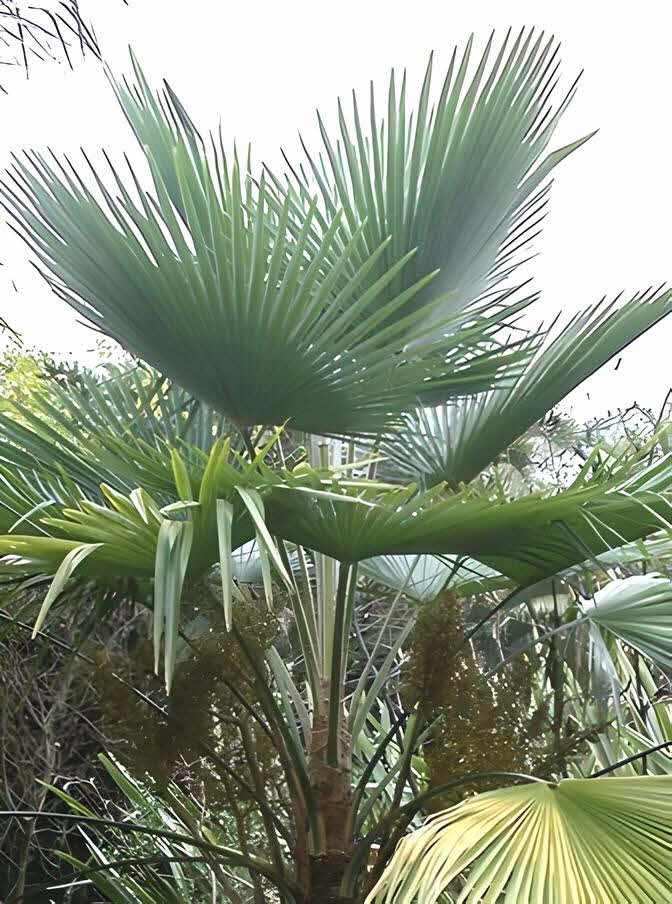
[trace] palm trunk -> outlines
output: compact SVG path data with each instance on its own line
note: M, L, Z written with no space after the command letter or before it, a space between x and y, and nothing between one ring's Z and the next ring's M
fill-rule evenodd
M315 849L309 859L309 874L305 900L306 904L355 904L355 899L341 896L341 882L352 855L353 843L350 814L352 801L351 738L344 726L340 730L337 766L327 763L327 750L329 695L330 690L329 683L325 681L321 705L314 720L309 761L309 777L322 834L320 838L315 840Z
M333 851L311 857L310 868L311 888L305 904L356 904L356 899L342 896L340 892L341 882L349 861L349 853L336 851Z

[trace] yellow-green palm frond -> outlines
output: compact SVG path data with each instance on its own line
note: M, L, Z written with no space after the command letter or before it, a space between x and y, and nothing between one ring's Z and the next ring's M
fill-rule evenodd
M672 898L672 777L666 776L564 780L555 785L541 782L479 794L429 819L424 826L402 840L376 887L367 898L367 904L434 904L456 879L462 887L452 894L456 904L645 904L662 904Z

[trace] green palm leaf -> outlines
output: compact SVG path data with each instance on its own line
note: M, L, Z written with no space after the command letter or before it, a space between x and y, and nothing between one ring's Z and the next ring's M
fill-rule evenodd
M357 248L362 263L388 235L393 239L370 276L374 279L413 247L419 251L405 272L399 274L396 285L400 290L437 269L441 272L435 284L447 297L431 317L439 328L446 313L464 309L513 270L519 248L537 233L547 199L547 177L558 163L587 139L582 139L544 156L558 121L573 95L574 85L554 109L553 94L557 84L559 47L553 39L524 28L512 41L510 32L498 49L491 37L480 59L472 67L473 39L469 40L460 59L455 48L437 101L431 101L433 60L431 56L414 114L407 110L406 77L398 87L393 71L387 90L387 120L379 119L372 85L367 115L362 117L354 93L351 122L338 102L339 138L334 142L318 114L324 153L315 158L306 147L307 167L292 167L288 190L278 178L273 181L279 197L292 196L298 220L309 201L314 183L318 183L326 224L339 207L345 212L340 235L344 243L366 222ZM409 309L418 308L424 295L406 302Z
M567 779L555 785L537 782L521 787L502 789L479 795L429 819L425 825L402 840L378 884L367 899L367 904L435 904L454 879L467 870L466 886L453 899L460 904L496 904L536 904L543 901L582 904L659 904L672 896L672 776L581 780Z
M235 154L230 169L220 142L207 158L189 125L180 125L180 111L172 94L165 100L172 114L158 105L143 81L134 100L127 92L119 95L130 118L151 144L143 144L154 182L154 193L145 192L131 169L129 190L113 168L116 197L93 167L91 189L69 163L51 162L35 152L18 161L2 191L20 232L32 248L54 292L103 332L241 425L285 423L311 432L375 434L399 422L401 413L412 409L419 393L430 389L441 398L486 389L517 374L531 351L524 342L501 343L498 334L511 315L529 303L528 298L511 305L484 303L479 310L441 316L442 329L450 338L431 336L428 320L442 300L434 291L408 308L437 275L429 271L393 289L415 254L413 250L380 267L392 241L387 236L363 257L360 251L365 222L343 243L338 213L323 227L315 201L303 213L298 233L289 195L279 208L268 196L264 176L257 187L242 171ZM151 107L155 125L149 130L146 110Z
M228 432L231 426L219 414L149 368L134 366L123 369L109 365L97 372L74 370L63 385L55 378L45 378L37 390L26 388L21 395L21 400L7 403L0 415L0 461L8 465L5 478L0 480L0 519L6 516L8 526L34 504L51 497L63 504L75 501L79 495L101 502L100 483L105 483L125 493L140 485L160 498L174 496L174 486L168 447L179 445L192 480L200 480L214 437ZM25 506L17 497L25 495Z
M594 594L593 605L584 605L585 616L592 622L608 630L651 659L667 668L672 667L672 582L661 574L651 573L612 581Z
M646 291L619 307L617 301L607 305L603 301L575 316L556 337L545 343L513 384L479 396L431 409L420 409L408 419L406 429L384 443L380 451L392 461L397 475L403 479L417 481L427 488L444 481L454 486L471 480L531 426L542 418L576 387L672 310L672 293Z
M126 494L104 483L100 489L101 503L83 498L78 498L75 505L57 506L56 514L36 512L33 519L42 536L12 533L0 537L0 562L15 573L30 574L35 572L54 573L65 555L83 544L100 544L78 568L78 575L108 577L149 577L154 574L157 544L161 527L174 516L178 521L188 520L193 523L195 537L189 561L189 576L199 576L218 559L220 551L217 528L217 502L221 499L236 500L235 488L241 483L263 479L245 471L238 456L231 451L229 441L224 438L213 445L198 484L197 500L183 499L174 483L170 503L162 507L144 488L137 488ZM231 541L235 548L252 539L255 531L243 505L239 504L232 522ZM179 458L173 449L173 463Z
M603 554L598 557L598 562L604 569L611 568L624 568L639 563L653 564L658 567L667 562L672 556L672 538L666 534L662 533L658 535L654 535L645 541L639 541Z
M69 479L47 474L29 467L30 462L23 458L23 467L19 468L0 465L0 530L4 533L46 533L39 523L45 515L56 514L62 506L78 505L82 495Z
M492 569L473 559L462 557L450 558L425 555L407 555L405 556L384 556L367 559L360 564L360 573L374 581L398 592L403 590L405 596L418 602L423 602L435 599L445 589L450 588L462 595L471 595L509 586L510 582Z
M375 556L425 554L470 556L525 586L610 550L669 526L672 507L669 485L672 457L668 456L640 472L630 473L632 462L606 480L601 474L591 482L577 481L577 485L549 497L535 494L507 503L498 503L486 498L471 498L468 492L447 496L441 487L417 496L413 487L403 490L383 489L362 481L352 488L333 485L319 491L309 487L276 486L270 489L266 508L268 521L273 533L342 561L357 561Z
M442 487L418 495L413 487L401 490L366 480L339 482L304 466L284 474L285 484L270 470L243 469L229 458L229 445L223 441L214 446L199 491L198 502L182 500L162 508L142 489L126 495L105 486L107 507L83 499L78 508L65 509L59 517L46 517L41 522L54 536L8 535L0 538L0 553L6 566L21 573L55 572L66 553L84 543L102 543L81 565L82 574L153 575L158 532L164 516L175 508L194 521L195 537L188 572L198 576L218 560L220 549L217 519L217 499L234 504L230 540L233 550L255 537L255 525L236 488L246 486L259 492L271 534L347 563L387 555L446 555L472 558L521 585L528 585L632 541L653 534L669 523L672 507L668 486L672 467L671 455L635 474L618 472L609 480L579 481L576 486L552 496L533 495L507 503L496 503L486 498L470 498L468 493L446 496Z

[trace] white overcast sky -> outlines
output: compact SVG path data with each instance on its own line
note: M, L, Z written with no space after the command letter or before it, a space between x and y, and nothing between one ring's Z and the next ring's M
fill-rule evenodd
M127 71L130 43L152 82L167 77L199 125L206 129L221 122L225 138L253 144L256 159L278 163L280 144L292 155L297 151L297 130L312 136L315 108L333 112L336 96L367 89L369 78L383 85L392 66L408 69L411 84L418 82L430 50L436 50L437 69L447 62L453 44L462 44L473 30L482 43L494 27L503 37L508 26L536 25L561 39L565 84L584 69L578 93L558 130L554 144L561 145L599 127L601 132L557 170L549 217L536 244L535 286L542 291L544 318L563 310L568 315L608 294L631 293L672 279L669 218L672 206L670 32L662 0L617 5L594 0L556 4L520 1L455 4L449 2L346 0L333 4L314 2L269 2L223 3L216 0L128 0L79 0L84 16L93 19L105 56L116 73ZM75 154L80 145L92 151L104 146L116 157L134 144L101 70L91 60L72 71L52 65L33 66L30 81L12 79L9 95L1 98L0 166L5 167L11 150L51 147ZM82 358L93 345L92 333L77 323L69 308L50 294L27 264L27 252L3 222L0 227L0 312L23 336L25 344ZM625 355L617 371L611 365L590 381L590 403L584 388L574 400L576 414L585 415L639 401L657 408L672 383L671 319L641 339Z

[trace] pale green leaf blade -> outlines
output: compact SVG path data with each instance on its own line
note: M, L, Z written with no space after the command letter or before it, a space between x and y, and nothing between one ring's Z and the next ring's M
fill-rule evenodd
M233 581L232 568L232 526L234 513L232 504L224 500L218 499L216 505L217 528L220 572L222 587L224 614L227 630L231 630L232 624L232 607L233 603L232 586Z
M62 591L80 564L91 554L102 547L103 543L94 543L92 544L81 544L70 550L64 557L53 578L39 612L33 630L33 638L37 637L37 633L41 628L53 603Z

